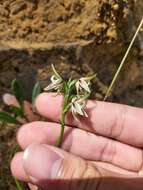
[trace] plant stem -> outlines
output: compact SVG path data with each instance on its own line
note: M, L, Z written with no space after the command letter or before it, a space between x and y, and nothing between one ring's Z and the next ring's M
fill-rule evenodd
M64 100L61 113L61 121L60 119L61 124L61 128L60 135L56 143L57 148L58 147L61 147L62 141L64 136L65 124L65 117L70 108L69 104L70 105L71 98L73 87L73 86L75 83L75 82L73 83L70 78L68 82L65 82L64 90L63 95L64 93ZM72 86L71 84L72 82Z
M61 128L60 135L56 144L58 146L56 147L61 147L62 140L64 135L65 123L65 114L64 110L62 110L61 119Z
M24 190L23 186L22 186L21 182L20 182L15 178L14 178L17 189L18 190Z
M143 16L141 20L141 21L135 33L129 46L120 64L116 72L110 85L107 91L103 100L103 101L107 101L105 100L107 99L109 95L112 90L113 86L116 81L119 74L123 66L130 51L137 36L142 26L143 22Z

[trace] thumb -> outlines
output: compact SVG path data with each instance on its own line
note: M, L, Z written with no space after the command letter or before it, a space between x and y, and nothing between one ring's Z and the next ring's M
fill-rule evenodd
M23 158L23 165L25 172L30 180L31 183L38 186L45 190L76 190L74 189L83 190L112 190L116 188L116 190L143 190L143 178L138 176L137 174L131 175L121 175L104 169L98 165L90 162L83 159L70 154L58 148L42 144L32 144L25 150Z
M99 171L91 164L88 162L78 157L72 155L61 150L57 148L46 145L40 144L35 144L31 145L25 150L23 158L23 167L31 182L32 183L42 188L50 190L59 189L66 190L70 189L71 190L79 189L80 190L91 190L95 190L99 183L100 175Z

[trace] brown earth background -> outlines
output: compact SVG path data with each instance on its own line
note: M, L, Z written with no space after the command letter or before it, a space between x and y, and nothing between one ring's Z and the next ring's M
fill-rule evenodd
M23 84L28 99L30 98L32 87L36 80L40 81L43 88L46 84L51 74L51 64L52 62L62 75L68 77L78 77L93 73L97 73L97 78L93 86L94 90L93 97L99 100L102 100L115 72L117 69L136 29L141 19L143 11L143 0L52 0L0 0L0 97L5 92L9 92L11 80L17 77ZM124 67L121 72L112 94L109 100L115 102L123 103L141 107L143 106L143 27L132 49ZM0 190L16 190L15 185L9 171L9 156L15 143L15 127L7 126L1 126L0 131Z

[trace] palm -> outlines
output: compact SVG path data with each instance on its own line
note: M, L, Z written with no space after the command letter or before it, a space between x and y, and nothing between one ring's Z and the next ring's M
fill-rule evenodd
M140 171L142 167L142 161L143 133L143 126L142 124L143 110L138 108L131 108L126 106L115 104L99 102L89 101L87 107L89 118L81 118L77 121L72 118L71 114L67 115L67 126L65 130L65 136L62 147L65 150L89 160L106 162L125 169L136 172ZM58 97L51 94L47 99L46 94L41 96L37 102L37 109L40 114L45 117L46 117L53 122L42 122L40 121L33 123L28 124L22 131L19 135L19 140L20 145L24 148L34 141L50 144L54 145L59 134L60 130L60 126L58 123L60 119L60 109L62 101L62 97ZM22 133L25 133L25 129L27 134L26 138Z
M112 172L116 175L136 175L142 170L143 158L143 153L142 149L143 145L143 127L142 122L143 114L143 110L138 108L134 108L127 106L109 103L89 101L87 105L87 112L89 117L85 119L80 117L79 120L74 120L69 112L66 119L66 125L64 139L61 148L68 152L83 158L91 162L97 166L100 166L105 169ZM45 144L54 145L59 135L60 131L60 126L59 122L60 118L60 110L62 102L62 96L56 96L53 94L47 94L45 93L40 95L36 102L36 107L38 112L43 116L49 119L52 122L45 122L39 121L27 124L19 131L18 136L18 141L21 147L24 149L30 144L34 142Z

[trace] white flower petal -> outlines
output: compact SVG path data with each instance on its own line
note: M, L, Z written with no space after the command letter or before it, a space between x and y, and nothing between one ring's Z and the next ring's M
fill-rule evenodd
M62 82L62 80L58 78L57 78L53 75L51 78L51 82L54 84L58 84Z
M79 94L80 89L80 85L78 80L75 85L76 87L77 93Z
M55 85L52 83L50 84L45 88L44 87L44 91L47 91L55 89Z
M76 116L76 110L73 105L71 107L72 114L75 118Z
M62 79L61 78L57 78L54 74L51 78L51 83L44 89L45 91L56 90L60 91L62 84Z
M55 77L61 79L62 79L58 72L56 70L53 64L51 65L52 67L52 69Z
M82 110L82 109L81 105L76 102L74 103L76 111L78 114L83 116L84 114Z
M88 115L85 110L83 110L84 116L87 117L88 117Z
M57 80L54 75L52 77L51 75L51 79L50 77L52 83L56 82L54 81Z
M81 87L85 90L90 93L91 92L89 86L89 82L87 82L83 79L80 79L81 82L80 83Z
M83 78L79 79L76 83L76 86L77 94L84 93L85 91L89 93L91 92L90 87L90 81L83 80L85 79Z

